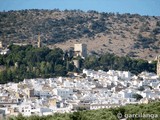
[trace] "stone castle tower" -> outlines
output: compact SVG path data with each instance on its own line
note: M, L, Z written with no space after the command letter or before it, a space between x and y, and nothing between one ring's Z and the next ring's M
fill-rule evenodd
M75 56L80 56L84 58L88 57L87 56L87 45L85 44L74 44L74 50Z
M160 56L158 56L157 59L157 75L160 76Z

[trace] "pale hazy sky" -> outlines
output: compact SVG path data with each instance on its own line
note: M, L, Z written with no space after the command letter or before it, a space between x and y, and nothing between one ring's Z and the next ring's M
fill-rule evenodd
M118 13L116 12L123 13L137 13L143 15L160 16L160 0L0 0L0 11L6 10L4 11L13 10L32 9L53 9L57 8L61 10L69 9L67 10L74 9L79 9L84 11L91 10L95 10L101 12L111 12Z

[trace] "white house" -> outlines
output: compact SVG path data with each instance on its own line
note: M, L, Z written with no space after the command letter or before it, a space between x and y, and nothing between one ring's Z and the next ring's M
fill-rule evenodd
M69 96L70 98L73 94L73 89L63 88L56 88L58 89L54 89L55 96L56 95L63 97L61 98L64 99L69 99Z

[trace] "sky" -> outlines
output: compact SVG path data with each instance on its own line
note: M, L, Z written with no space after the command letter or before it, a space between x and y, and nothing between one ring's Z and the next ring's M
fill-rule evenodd
M91 10L95 10L99 12L106 12L123 13L127 13L145 15L156 16L160 16L160 0L0 0L0 11L18 10L27 9L58 9L62 10L69 9L67 10L79 9L85 11Z

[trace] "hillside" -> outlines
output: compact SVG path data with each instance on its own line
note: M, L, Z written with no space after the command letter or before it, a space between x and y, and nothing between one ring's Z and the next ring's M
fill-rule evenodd
M73 47L74 43L78 43L82 42L88 44L88 51L93 53L94 52L101 54L107 52L114 53L120 56L127 55L131 57L137 58L141 58L145 59L150 60L154 59L160 52L160 46L159 48L160 40L160 17L150 16L141 16L137 14L129 14L99 13L95 11L91 11L85 12L78 10L74 10L70 11L66 10L65 11L61 11L57 9L53 10L39 10L36 9L32 10L11 11L7 12L0 12L0 40L6 44L14 42L27 43L32 44L36 44L38 35L40 33L42 41L46 45L50 47L59 47L66 51L69 47Z

